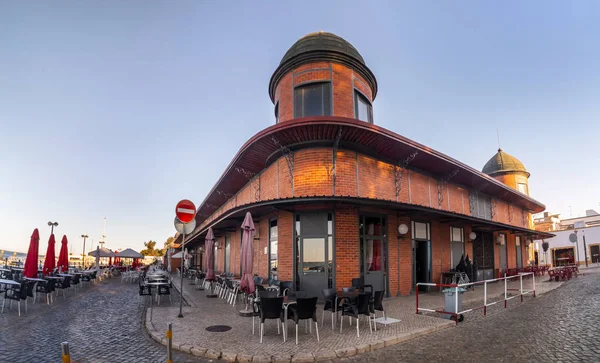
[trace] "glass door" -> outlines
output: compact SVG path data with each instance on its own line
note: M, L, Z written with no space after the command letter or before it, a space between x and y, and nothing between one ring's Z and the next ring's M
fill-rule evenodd
M386 242L386 222L385 218L379 217L372 217L362 216L360 222L360 235L361 257L360 265L361 277L363 277L365 285L371 285L374 291L386 291L387 261L386 258L387 253Z

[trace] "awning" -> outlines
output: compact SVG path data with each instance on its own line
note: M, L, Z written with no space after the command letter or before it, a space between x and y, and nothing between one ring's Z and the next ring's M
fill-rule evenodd
M145 257L141 254L135 251L130 248L128 248L118 253L118 257L121 258L141 258Z
M100 248L100 249L92 251L88 253L88 256L92 256L96 257L97 253L100 255L98 257L104 258L107 257L113 257L116 255L111 250L104 248Z

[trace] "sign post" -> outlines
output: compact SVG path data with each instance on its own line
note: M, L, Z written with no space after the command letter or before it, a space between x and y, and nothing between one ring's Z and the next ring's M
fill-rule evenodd
M188 200L181 200L176 207L176 216L174 222L175 229L182 235L182 255L180 269L180 301L179 318L183 317L182 311L183 297L183 286L184 264L184 260L183 256L185 249L185 236L194 230L196 225L195 221L196 209L194 203Z

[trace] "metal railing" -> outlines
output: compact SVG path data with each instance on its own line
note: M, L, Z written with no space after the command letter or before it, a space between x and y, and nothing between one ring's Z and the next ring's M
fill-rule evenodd
M523 303L523 296L531 294L536 298L535 277L535 273L531 272L527 272L512 276L475 282L460 284L419 283L416 284L416 313L425 312L430 312L451 315L458 324L460 315L477 310L483 309L484 317L487 313L487 307L498 303L504 301L504 307L505 309L509 300L519 297ZM443 309L432 309L424 308L419 306L419 286L454 288L454 294L455 304L454 302L455 311L446 311ZM460 288L465 288L477 286L478 285L484 285L483 305L459 311L459 304L458 304ZM488 302L488 284L500 281L504 281L504 299L499 301ZM531 290L525 289L523 283L523 277L532 276L532 286ZM508 288L508 281L519 278L519 288ZM509 296L508 291L519 291L519 294Z

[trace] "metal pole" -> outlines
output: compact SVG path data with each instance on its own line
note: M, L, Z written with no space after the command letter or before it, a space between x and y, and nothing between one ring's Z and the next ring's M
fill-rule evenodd
M85 269L85 251L86 237L82 238L84 239L83 243L82 260L82 264Z
M585 235L584 231L582 231L583 237L583 241L585 257L585 262L587 268L588 266L587 249Z
M61 343L62 357L62 363L70 363L70 358L69 343L67 342L63 342Z
M180 305L178 318L183 318L182 310L183 296L183 281L184 269L184 265L185 237L185 226L182 235L182 254L181 258L180 275Z
M486 316L487 310L487 281L484 281L484 316Z
M521 302L523 302L523 275L520 274L519 276L520 278L520 294Z
M172 357L172 323L168 323L167 326L166 338L167 340L167 363L171 363L173 362Z
M507 279L505 276L504 281L504 306L506 309L507 305Z

